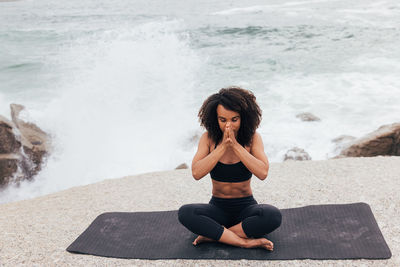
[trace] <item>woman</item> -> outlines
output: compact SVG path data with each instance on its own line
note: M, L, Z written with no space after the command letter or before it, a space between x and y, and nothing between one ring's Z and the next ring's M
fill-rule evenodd
M259 203L253 198L250 183L250 179L253 174L261 180L265 180L267 176L269 167L268 159L264 152L262 137L255 131L261 120L261 111L254 96L251 92L238 87L223 88L217 93L212 95L205 100L198 114L201 124L207 131L201 136L197 151L192 162L192 175L197 181L209 173L212 179L212 197L208 204L188 204L181 207L178 214L180 222L191 231L199 236L193 241L193 245L209 241L216 241L239 247L249 248L260 247L273 251L273 243L263 236L279 227L281 223L281 212L273 206Z

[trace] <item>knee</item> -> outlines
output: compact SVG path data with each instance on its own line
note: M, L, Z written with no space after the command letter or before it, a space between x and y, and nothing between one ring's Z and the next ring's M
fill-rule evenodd
M179 220L181 224L186 225L188 221L193 216L194 212L194 206L191 204L188 204L181 206L178 211L178 220Z
M268 205L264 204L263 207L263 218L266 222L269 225L270 229L276 229L281 225L282 221L282 215L279 209L271 205Z

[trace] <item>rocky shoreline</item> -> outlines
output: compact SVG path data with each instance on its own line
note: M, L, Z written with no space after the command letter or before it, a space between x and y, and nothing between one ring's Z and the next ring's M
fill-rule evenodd
M18 104L10 104L11 116L12 122L0 114L0 189L4 188L11 184L17 185L23 180L32 180L40 171L47 158L51 153L51 140L50 136L36 125L32 123L22 120L19 115L26 108ZM335 158L352 157L395 156L400 156L400 123L394 123L389 125L384 125L375 131L368 134L360 138L343 135L332 140L340 152ZM284 156L284 161L289 160L303 161L312 159L308 153L303 149L298 147L294 147L288 150ZM322 120L311 113L304 112L297 115L296 117L305 122L318 122ZM188 168L187 164L183 163L176 167L176 169L184 169ZM197 135L192 138L191 142L196 144L199 137Z
M356 157L392 156L400 156L400 123L392 123L394 124L383 125L376 130L359 138L353 136L343 135L337 137L331 140L336 146L336 151L340 151L338 155L333 158ZM289 160L312 160L309 154L303 149L298 147L294 147L286 152L284 156L284 161ZM311 113L306 112L296 115L296 118L298 118L304 122L317 122L322 120Z

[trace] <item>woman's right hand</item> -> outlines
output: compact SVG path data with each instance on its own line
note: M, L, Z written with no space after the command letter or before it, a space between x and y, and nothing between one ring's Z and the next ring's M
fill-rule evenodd
M234 133L229 122L228 122L225 127L225 131L223 133L223 138L221 142L222 147L225 149L234 145L234 144L238 142L236 141Z

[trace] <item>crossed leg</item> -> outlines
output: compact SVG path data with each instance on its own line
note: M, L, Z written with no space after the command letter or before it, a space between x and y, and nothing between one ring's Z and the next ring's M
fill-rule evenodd
M229 228L225 228L222 235L219 240L214 240L210 238L200 235L193 241L193 245L197 245L204 242L213 242L217 241L223 243L235 246L247 248L253 248L258 247L266 249L272 251L273 249L273 243L269 240L265 238L248 238L244 232L242 226L242 222L241 222Z
M229 225L229 216L222 209L210 204L189 204L181 207L179 211L179 219L183 225L193 232L200 235L193 241L193 246L205 242L217 241L231 245L248 248L259 247L264 248L269 250L273 250L273 243L262 236L273 231L281 224L281 215L278 209L272 206L264 204L258 204L249 206L242 210L238 218L239 223L228 228L223 225ZM251 236L247 236L246 232ZM248 230L245 231L243 227Z

